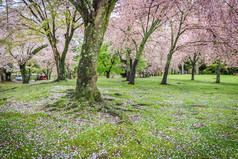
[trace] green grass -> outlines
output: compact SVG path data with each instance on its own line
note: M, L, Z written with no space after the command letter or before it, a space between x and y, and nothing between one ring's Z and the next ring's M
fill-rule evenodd
M221 76L221 84L214 83L215 79L215 75L203 75L195 76L195 81L190 81L190 75L170 75L168 78L168 85L160 85L161 77L141 78L136 78L136 85L129 85L122 79L98 79L98 86L107 105L112 111L117 112L127 118L131 122L121 122L120 117L110 115L103 105L94 105L88 108L82 103L77 106L69 105L70 101L66 97L66 89L71 89L75 88L75 80L69 80L67 82L39 84L35 82L29 85L13 84L0 84L0 158L37 158L41 157L46 158L68 158L72 157L79 158L151 158L238 158L238 76ZM60 99L62 100L61 104L56 104L53 108L46 108L47 104Z

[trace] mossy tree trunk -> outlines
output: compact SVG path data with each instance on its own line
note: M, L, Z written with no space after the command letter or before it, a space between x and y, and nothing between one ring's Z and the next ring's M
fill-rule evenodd
M97 61L101 46L103 41L103 37L104 33L102 31L101 33L95 28L95 24L91 23L88 23L85 29L84 34L84 42L82 47L81 56L78 67L78 75L75 93L77 99L81 98L82 97L86 97L88 101L89 100L96 101L101 101L101 96L99 91L96 85L97 79Z
M102 0L98 1L94 0L93 3L89 1L84 1L70 0L71 2L77 9L82 16L85 28L84 31L84 41L82 47L80 56L81 56L78 67L76 87L75 94L75 99L85 99L91 101L102 101L101 95L96 85L97 79L97 62L100 49L102 45L105 32L107 28L110 15L115 6L116 0Z

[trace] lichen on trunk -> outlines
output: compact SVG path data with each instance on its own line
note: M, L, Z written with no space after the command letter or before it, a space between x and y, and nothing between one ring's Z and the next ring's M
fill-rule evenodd
M103 33L98 32L95 27L94 24L88 24L88 25L85 29L84 43L83 44L81 54L81 58L79 62L78 69L78 76L76 85L75 96L76 99L85 98L88 100L93 101L100 101L102 100L101 95L96 85L97 79L97 62L98 56L103 40ZM101 40L98 39L101 37Z
M93 23L87 25L85 29L84 40L81 53L81 58L79 62L78 69L78 76L76 85L75 96L76 99L85 98L88 100L93 101L101 101L101 95L96 85L97 79L97 60L101 45L102 45L102 39L101 41L97 40L94 40L103 35L97 35L100 33L96 31L96 29Z

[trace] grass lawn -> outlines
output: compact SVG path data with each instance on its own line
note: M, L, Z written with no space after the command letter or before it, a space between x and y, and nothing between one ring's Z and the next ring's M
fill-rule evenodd
M90 158L202 158L238 158L238 76L221 76L221 84L214 83L215 79L215 75L199 75L195 76L195 81L190 81L191 75L170 75L168 78L168 85L160 85L161 77L141 78L136 79L136 85L127 85L124 79L98 79L98 87L101 92L105 102L100 104L90 103L91 107L83 103L73 103L68 99L69 91L75 88L75 80L68 80L67 82L53 83L38 82L27 85L9 83L0 85L0 158Z

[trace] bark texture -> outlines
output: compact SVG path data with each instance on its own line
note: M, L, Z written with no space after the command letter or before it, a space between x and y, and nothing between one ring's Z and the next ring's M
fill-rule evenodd
M129 84L130 84L134 85L135 81L136 69L137 66L139 61L138 59L135 59L131 70L129 80Z
M82 47L81 54L81 58L78 67L78 71L75 94L75 98L79 100L85 98L90 101L102 101L101 95L96 85L97 79L97 61L99 52L102 45L105 32L107 28L110 15L115 6L116 0L107 0L93 1L93 6L90 2L82 1L70 0L73 5L77 8L83 19L85 28L84 33L84 41ZM90 3L90 5L87 4Z

